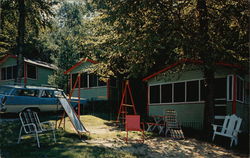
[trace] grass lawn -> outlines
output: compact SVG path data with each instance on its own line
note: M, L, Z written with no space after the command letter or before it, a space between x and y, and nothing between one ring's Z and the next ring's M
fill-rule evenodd
M52 134L48 133L39 137L40 138L41 148L37 148L37 146L35 138L28 136L21 140L20 144L15 143L17 142L20 126L19 120L6 122L6 121L0 123L0 144L1 150L0 157L3 158L52 158L56 157L69 158L87 158L96 157L100 158L107 157L123 157L127 158L138 157L150 157L154 158L163 157L241 157L248 156L245 154L237 153L210 143L199 141L195 139L188 138L184 140L174 140L146 132L146 140L144 144L139 143L135 141L133 142L125 143L123 139L126 133L117 128L112 121L108 121L91 115L81 116L81 119L86 128L90 131L90 136L86 136L85 140L81 141L75 131L69 120L66 118L66 127L65 131L59 128L56 132L57 143L54 143L52 139ZM130 138L135 138L140 137L139 133L131 133ZM53 121L55 120L51 119L49 120Z

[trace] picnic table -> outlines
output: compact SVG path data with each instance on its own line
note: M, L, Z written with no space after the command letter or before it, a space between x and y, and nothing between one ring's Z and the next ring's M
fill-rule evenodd
M147 124L147 129L148 133L150 131L154 131L156 127L157 129L158 127L159 133L160 134L162 133L165 126L165 116L157 115L151 115L153 116L149 116L153 119L153 122L149 122L145 123Z

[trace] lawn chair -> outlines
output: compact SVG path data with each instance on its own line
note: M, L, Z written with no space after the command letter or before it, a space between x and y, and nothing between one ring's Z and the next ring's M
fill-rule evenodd
M241 125L242 119L233 114L234 115L229 116L229 115L226 116L224 121L223 126L212 124L214 132L213 135L212 141L214 141L215 137L215 135L219 135L231 138L230 148L231 146L232 148L233 142L236 146L238 143L238 133L240 133L240 129L239 131Z
M126 137L125 139L127 144L128 138L128 131L138 131L142 132L142 140L137 140L140 141L144 142L144 124L140 122L140 115L126 115L126 120L125 127L127 134L126 132ZM142 129L140 125L141 125L141 123L143 127Z
M165 111L165 120L166 128L165 135L166 137L169 131L170 133L171 138L178 139L184 139L184 135L180 125L177 120L177 114L175 110L169 109Z
M21 139L22 139L22 131L26 132L25 133L25 135L35 135L36 137L38 148L40 148L40 144L38 134L39 134L51 131L53 132L54 140L56 142L55 132L54 130L54 126L51 122L45 121L47 122L40 122L39 118L38 117L37 113L29 110L25 111L24 111L20 113L19 114L19 115L22 125L20 129L18 141L17 143L19 144Z

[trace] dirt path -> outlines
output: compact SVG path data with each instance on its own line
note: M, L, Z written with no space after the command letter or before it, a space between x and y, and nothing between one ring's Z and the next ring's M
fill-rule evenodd
M204 142L199 141L195 139L175 140L169 138L163 137L154 137L150 136L150 133L146 133L146 139L144 143L131 142L127 143L123 140L126 134L126 132L119 129L111 122L100 119L93 116L82 116L81 119L88 130L90 131L92 139L84 141L83 144L97 146L101 146L129 152L134 155L138 157L154 158L177 157L224 157L228 158L233 157L249 157L246 155L238 154L231 151L215 145ZM130 138L139 137L137 133L132 133ZM71 126L72 131L73 127Z

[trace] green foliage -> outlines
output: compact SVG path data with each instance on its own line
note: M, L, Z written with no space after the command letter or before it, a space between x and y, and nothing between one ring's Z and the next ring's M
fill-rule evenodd
M53 11L52 7L56 4L56 1L46 0L25 0L25 14L26 18L25 23L26 27L24 41L25 45L24 46L24 56L29 58L38 59L42 59L46 62L46 58L42 58L43 54L36 45L40 43L36 40L40 32L48 26L50 25L49 22L53 15ZM0 15L0 52L10 52L16 55L16 51L17 41L16 43L18 29L17 28L19 18L18 5L17 0L1 0L0 5L1 10Z
M50 76L49 82L54 85L56 85L61 88L65 89L67 88L68 80L67 76L62 74L68 69L82 58L86 56L81 43L85 36L86 32L85 26L84 19L88 14L84 4L80 2L73 2L75 3L68 2L60 3L57 13L53 22L52 29L44 32L40 40L44 41L44 48L47 48L47 51L53 51L53 54L51 56L52 61L55 65L59 67L59 70L52 76Z
M175 61L179 58L189 57L193 58L206 60L211 59L213 63L217 61L227 61L231 63L240 62L244 61L249 62L249 56L247 47L248 43L247 14L247 1L241 1L233 0L227 1L223 0L215 1L207 1L208 15L208 41L204 43L199 31L200 26L197 8L197 0L187 1L167 1L163 0L157 1L140 0L130 1L104 0L94 0L92 6L96 7L97 12L90 21L92 35L83 44L92 51L88 51L93 55L101 62L97 65L99 73L109 75L127 77L141 77L151 73L168 63ZM203 58L198 52L205 47L206 53Z

